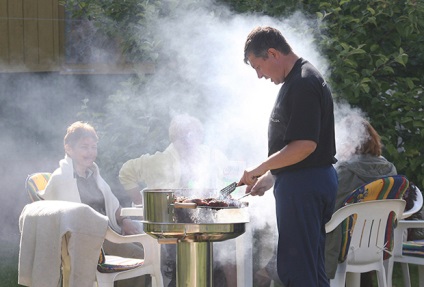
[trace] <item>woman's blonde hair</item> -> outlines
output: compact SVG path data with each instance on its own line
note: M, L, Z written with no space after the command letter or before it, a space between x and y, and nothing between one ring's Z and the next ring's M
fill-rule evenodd
M375 156L381 156L382 152L382 148L383 146L381 142L381 138L377 132L367 120L363 119L362 118L362 123L368 135L367 139L363 142L361 146L357 148L357 154L369 154Z
M361 117L357 116L353 116L346 119L349 126L354 126L358 124L362 126L364 134L363 140L362 140L360 145L356 147L355 154L369 154L375 156L381 156L383 145L381 142L381 137L369 122L365 119Z
M98 137L94 127L87 123L81 121L77 121L70 125L67 129L66 136L65 134L64 141L64 146L69 145L69 146L73 146L82 138L90 137L98 141Z

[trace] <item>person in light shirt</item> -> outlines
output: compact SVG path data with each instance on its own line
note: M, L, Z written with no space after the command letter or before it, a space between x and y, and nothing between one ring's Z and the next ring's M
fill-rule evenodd
M196 118L186 114L180 114L173 117L169 127L169 139L171 143L164 151L159 151L153 154L144 154L137 158L129 160L124 163L119 173L119 179L124 188L128 193L135 204L142 204L142 197L140 192L143 188L154 189L190 189L194 188L199 189L214 189L224 186L224 169L228 163L227 157L219 150L208 146L204 144L204 131L202 123ZM200 194L194 196L205 196Z
M193 188L197 191L204 190L204 194L187 194L183 196L201 198L214 197L218 194L208 194L209 191L216 192L227 184L224 179L225 169L229 162L226 156L219 150L204 144L204 128L200 120L187 114L178 114L172 118L169 128L169 139L171 143L164 151L159 151L153 154L143 154L139 158L131 159L124 163L119 173L119 180L131 198L134 204L142 204L142 197L141 192L144 188L151 189L186 189L189 193ZM231 262L222 267L220 263L214 262L214 286L224 287L229 286L236 286L236 266ZM163 270L170 270L164 273L165 277L171 280L167 286L171 287L176 285L176 274L175 263L176 253L175 246L165 245L162 251ZM223 248L228 248L232 243L222 242ZM232 245L229 255L235 250Z

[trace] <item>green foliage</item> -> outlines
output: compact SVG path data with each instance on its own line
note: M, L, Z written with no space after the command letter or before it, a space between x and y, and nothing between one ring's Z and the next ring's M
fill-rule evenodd
M319 46L330 61L331 71L330 83L337 98L347 100L353 107L358 107L367 114L375 128L381 133L385 148L385 156L395 163L399 173L405 174L414 182L420 186L424 186L424 165L422 157L424 150L424 116L423 112L424 104L422 97L424 80L422 72L424 57L421 47L424 43L424 5L422 1L381 1L335 1L321 2L315 11L320 24L320 29L316 36Z
M169 118L158 118L154 95L148 93L144 88L146 78L134 78L122 83L119 89L114 94L109 96L105 105L101 108L101 112L95 111L91 105L88 99L84 100L79 117L84 120L94 124L100 138L98 163L101 167L103 176L108 179L109 184L116 190L120 188L118 178L119 170L123 163L129 159L138 157L142 154L147 152L152 153L158 150L164 149L167 145L169 141L164 141L167 137Z
M138 157L145 153L151 153L165 149L169 143L168 136L168 130L170 119L174 113L182 113L188 110L197 110L202 111L208 104L207 100L201 98L201 91L194 89L186 80L175 75L170 76L176 63L176 59L170 59L173 51L165 51L167 47L163 47L160 36L154 29L156 21L164 16L171 17L179 17L173 14L177 7L187 9L194 9L202 0L184 0L145 1L131 0L120 1L112 0L105 1L91 0L66 0L67 12L72 13L73 17L88 19L96 24L102 33L108 35L114 39L119 39L122 51L128 61L135 62L147 62L154 63L156 67L155 76L161 82L157 82L148 75L136 72L133 78L121 83L118 89L109 95L103 106L98 107L91 103L89 99L84 99L79 115L80 119L93 123L100 137L98 162L102 169L102 174L115 190L121 188L117 177L122 164L129 159ZM163 98L157 96L166 94L167 103L161 102ZM195 116L202 118L201 114ZM162 79L167 79L165 84Z
M116 92L108 96L107 100L103 107L95 107L87 98L83 102L79 115L80 119L92 123L96 129L100 139L99 144L99 152L97 162L101 168L102 174L115 191L121 188L118 179L119 170L127 160L138 157L145 153L153 153L164 150L169 144L168 133L169 124L174 114L197 110L199 114L191 114L201 119L207 115L201 113L207 109L208 101L201 98L201 93L183 81L168 82L164 86L162 79L171 78L167 76L168 69L163 69L156 72L160 82L154 81L148 76L137 75L122 83ZM163 103L164 93L167 101Z
M62 3L65 7L66 11L74 18L81 19L87 19L98 28L98 32L107 37L111 41L117 41L123 55L125 55L127 61L131 62L154 61L159 57L155 51L158 44L157 40L151 30L144 29L146 24L157 18L165 1L154 0L152 1L127 0L123 1L117 0L108 0L104 1L92 0L63 0Z
M226 4L233 12L250 14L254 13L272 16L277 18L292 15L296 11L302 12L312 23L308 32L314 33L317 45L330 63L329 80L337 101L347 101L351 106L359 108L366 113L374 127L380 132L385 147L384 155L397 166L399 173L407 175L416 184L424 187L424 164L422 158L424 150L424 114L423 91L424 75L423 71L424 55L424 2L417 0L396 1L386 0L364 1L342 0L328 0L324 1L300 0L275 1L267 0L215 0L219 4ZM155 17L163 15L179 17L171 14L175 7L184 5L187 9L202 5L202 1L181 1L177 0L147 1L125 0L127 1L67 0L68 7L77 7L82 14L91 19L95 19L105 32L121 39L127 57L132 60L164 62L168 59L161 51L161 37L147 28L146 22L155 21ZM146 113L135 110L117 112L129 117L138 116L140 121L154 116L147 108ZM143 100L137 106L148 106L150 92L140 88L142 81L137 80L133 83L138 89L139 95L143 95ZM121 93L111 96L109 104L119 108L121 101L134 101L134 98L124 100L126 93ZM152 131L143 130L142 126L135 132L140 136L150 136ZM194 91L191 105L199 105L198 91ZM110 123L103 123L108 127L113 127L113 118ZM104 130L110 136L115 130Z
M353 107L359 108L366 113L374 127L380 132L385 147L384 154L389 160L395 163L399 173L405 174L414 182L420 186L424 186L424 163L422 158L424 150L424 110L423 90L424 76L423 72L424 58L424 2L418 0L396 1L383 0L371 1L336 0L318 1L309 0L287 1L271 4L275 2L251 0L242 1L232 0L220 0L239 12L258 12L272 16L287 16L298 10L313 20L310 31L315 33L316 43L330 63L329 80L337 101L346 101Z
M238 13L251 13L253 12L258 13L262 13L271 16L275 16L277 17L285 15L289 15L296 11L299 8L302 1L296 0L274 1L276 0L217 0L218 3L225 4L229 6L232 10Z

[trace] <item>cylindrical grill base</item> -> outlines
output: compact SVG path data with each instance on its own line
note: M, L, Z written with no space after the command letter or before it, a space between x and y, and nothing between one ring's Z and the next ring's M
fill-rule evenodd
M212 287L213 279L213 242L180 242L177 243L177 287Z

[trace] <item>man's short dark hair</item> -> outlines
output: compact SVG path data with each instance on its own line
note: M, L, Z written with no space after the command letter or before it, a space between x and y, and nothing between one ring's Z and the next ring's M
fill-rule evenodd
M252 52L255 57L258 57L266 59L268 56L268 49L273 48L279 51L284 54L288 54L293 51L290 46L284 37L279 30L268 26L262 27L257 27L253 29L247 37L245 44L244 53L244 61L247 65L249 62L248 57Z

